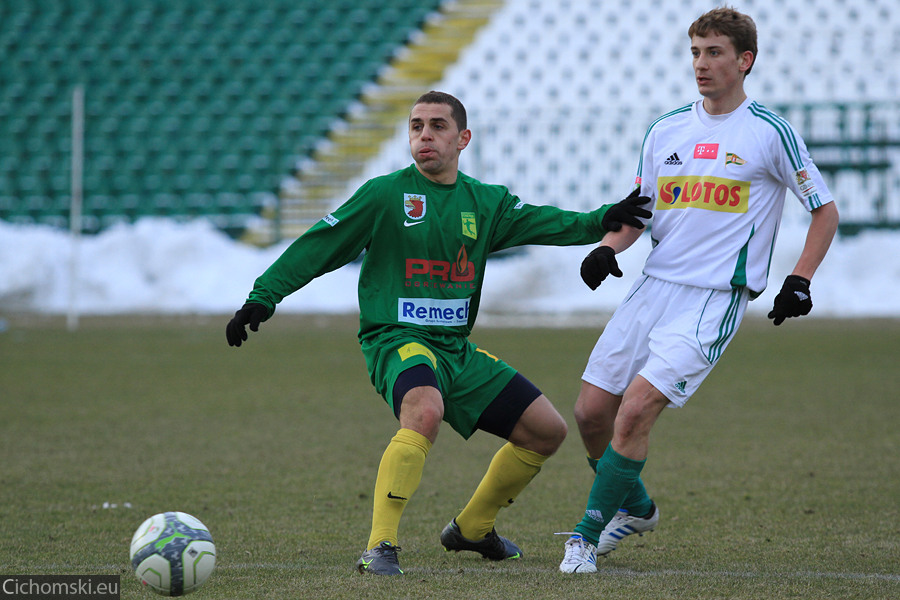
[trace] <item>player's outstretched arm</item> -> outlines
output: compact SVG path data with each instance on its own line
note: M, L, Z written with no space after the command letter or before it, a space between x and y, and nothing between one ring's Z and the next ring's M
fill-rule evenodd
M647 209L642 206L650 202L651 198L647 196L639 196L640 188L638 187L633 190L626 198L610 207L604 215L601 224L604 230L608 232L617 232L625 225L639 229L644 229L644 224L639 218L648 219L652 217L652 213Z
M580 273L583 280L593 291L610 275L621 278L623 274L618 266L615 255L631 246L641 236L641 230L629 226L605 235L600 245L589 253L582 262Z
M248 340L248 334L244 326L249 324L250 330L254 332L258 331L260 323L264 321L268 318L269 314L267 307L262 304L250 302L243 305L229 322L226 327L226 338L229 346L240 347L243 341Z
M594 249L586 256L581 265L580 272L582 279L591 290L595 290L609 275L620 278L623 274L617 264L615 257L615 251L611 246L601 245Z

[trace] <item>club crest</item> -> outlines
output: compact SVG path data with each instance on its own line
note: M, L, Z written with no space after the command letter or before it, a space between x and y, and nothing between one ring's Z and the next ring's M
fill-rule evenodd
M461 212L462 230L462 234L473 239L477 239L477 231L476 216L474 212Z
M404 193L404 211L409 219L420 220L426 215L426 199L425 195Z

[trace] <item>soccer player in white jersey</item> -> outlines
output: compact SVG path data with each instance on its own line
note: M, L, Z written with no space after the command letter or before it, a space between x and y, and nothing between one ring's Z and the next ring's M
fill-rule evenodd
M624 536L654 529L660 514L639 477L648 455L650 429L666 406L683 407L715 365L740 324L748 301L764 291L786 193L789 189L811 215L805 245L792 272L786 278L768 316L779 326L785 319L807 314L812 307L809 285L837 230L838 216L832 197L800 137L788 122L746 96L743 84L757 54L756 29L752 18L729 8L718 8L701 16L689 29L696 82L702 99L664 115L651 124L644 140L634 193L652 197L652 247L641 274L604 330L588 360L574 414L595 475L583 518L565 543L565 555L559 570L570 573L596 573L596 557L610 553ZM608 275L622 276L614 257L638 239L641 230L627 227L607 234L581 265L584 282L594 290Z

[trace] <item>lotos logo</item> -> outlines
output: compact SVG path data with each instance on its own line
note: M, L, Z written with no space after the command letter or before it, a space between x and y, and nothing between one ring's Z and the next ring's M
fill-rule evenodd
M406 283L407 287L464 287L474 287L473 282L475 278L474 264L468 260L467 251L463 244L454 262L439 260L420 259L410 258L406 259L405 270ZM420 281L418 276L422 276L425 281ZM459 285L468 282L468 286Z
M658 189L656 209L670 209L699 208L718 212L739 213L746 213L749 205L750 182L740 181L716 177L686 176L688 177L660 177L657 181Z

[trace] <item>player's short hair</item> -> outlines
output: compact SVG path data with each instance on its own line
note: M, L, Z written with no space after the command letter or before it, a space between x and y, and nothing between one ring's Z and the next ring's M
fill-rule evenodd
M451 116L457 125L459 131L467 130L467 119L466 110L461 101L448 93L432 90L420 96L416 101L413 106L420 104L441 104L448 105L451 110Z
M732 8L726 7L719 7L704 14L691 25L688 31L689 37L708 37L712 35L723 35L729 38L739 55L747 51L752 52L754 59L750 66L745 73L745 77L751 71L758 53L756 25L750 16L743 14Z

